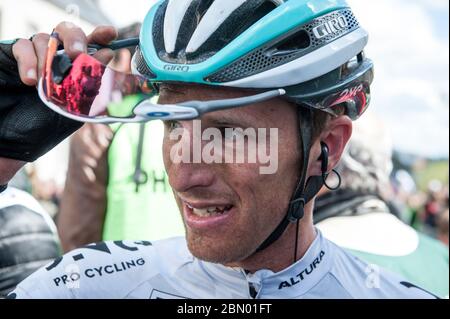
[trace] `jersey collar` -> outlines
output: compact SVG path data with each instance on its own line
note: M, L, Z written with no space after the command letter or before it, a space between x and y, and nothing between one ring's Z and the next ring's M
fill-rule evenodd
M231 268L220 265L204 262L203 267L213 278L239 286L244 282L246 287L254 286L258 293L256 298L291 298L298 297L306 293L320 282L325 275L329 272L332 265L332 252L329 241L324 238L321 232L318 229L316 238L301 260L281 272L275 273L269 270L260 270L253 274L246 274L244 270L237 268Z

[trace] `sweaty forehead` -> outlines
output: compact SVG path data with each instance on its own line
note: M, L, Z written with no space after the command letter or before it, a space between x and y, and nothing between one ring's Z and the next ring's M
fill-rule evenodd
M195 100L206 101L211 100L237 98L256 94L260 92L253 90L249 90L221 87L215 87L200 85L165 83L160 86L160 94L159 103L164 104L173 104ZM230 119L234 118L237 119L241 118L247 122L251 119L255 126L259 121L262 127L272 124L283 122L287 118L292 117L296 108L292 103L279 98L276 98L271 100L238 108L210 113L204 116L204 119L221 117Z
M165 83L160 85L160 103L171 104L192 100L204 100L227 99L252 95L253 95L259 92L232 88L216 87L193 84L185 84Z

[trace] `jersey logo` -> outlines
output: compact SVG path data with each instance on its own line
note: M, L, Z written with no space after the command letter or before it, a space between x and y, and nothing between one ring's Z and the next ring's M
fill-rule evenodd
M114 244L118 247L125 250L132 251L139 251L138 246L152 246L152 243L147 241L136 241L132 243L137 246L131 246L127 245L124 241L115 241ZM98 243L89 245L80 249L85 250L87 249L102 252L108 254L112 254L106 242L101 242L103 243ZM50 271L58 266L62 262L64 258L68 258L68 255L65 255L54 260L53 263L46 267L46 271ZM78 254L74 255L73 254L72 259L76 262L82 260L85 258L82 252Z
M54 278L53 281L56 287L64 286L69 289L78 289L80 286L80 279L90 279L112 275L125 271L143 267L146 263L145 259L136 256L136 258L119 262L86 269L81 271L78 263L86 259L85 251L96 251L97 253L110 255L113 253L107 243L103 242L86 246L78 250L73 254L69 254L58 258L45 268L48 271L55 271L53 270L63 271L63 273ZM108 244L118 247L123 250L131 252L138 252L141 247L145 247L152 246L152 243L147 241L115 241ZM68 263L64 269L57 268L65 258L71 258L74 263Z
M53 281L56 287L63 285L70 289L76 289L80 288L80 280L85 278L90 279L112 275L142 267L147 263L144 258L138 258L140 259L124 261L119 262L86 269L82 272L76 264L70 264L66 266L64 275L54 278Z
M289 281L285 281L281 282L279 286L279 290L286 288L291 287L298 284L302 281L314 271L319 265L323 259L325 252L321 251L318 257L316 257L312 263L306 268L299 273L296 277L291 277Z

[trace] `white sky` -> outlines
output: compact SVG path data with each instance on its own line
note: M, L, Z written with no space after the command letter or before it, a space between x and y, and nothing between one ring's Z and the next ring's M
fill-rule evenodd
M373 100L372 109L385 120L392 133L396 149L431 156L449 156L449 54L448 31L448 0L379 0L375 1L359 0L349 0L360 22L369 32L371 36L367 54L374 60L376 67L376 78L373 89Z
M118 27L122 27L135 22L142 22L145 16L149 9L153 4L157 2L156 0L131 0L127 1L119 0L99 0L100 3L104 9L105 13L116 23Z

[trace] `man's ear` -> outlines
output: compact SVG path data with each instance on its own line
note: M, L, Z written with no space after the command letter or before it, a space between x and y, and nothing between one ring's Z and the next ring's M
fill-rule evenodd
M348 142L352 135L353 125L351 119L345 115L332 119L327 123L325 128L313 145L311 150L310 167L310 176L318 176L322 175L322 145L325 144L328 149L328 166L327 171L328 173L337 166Z

